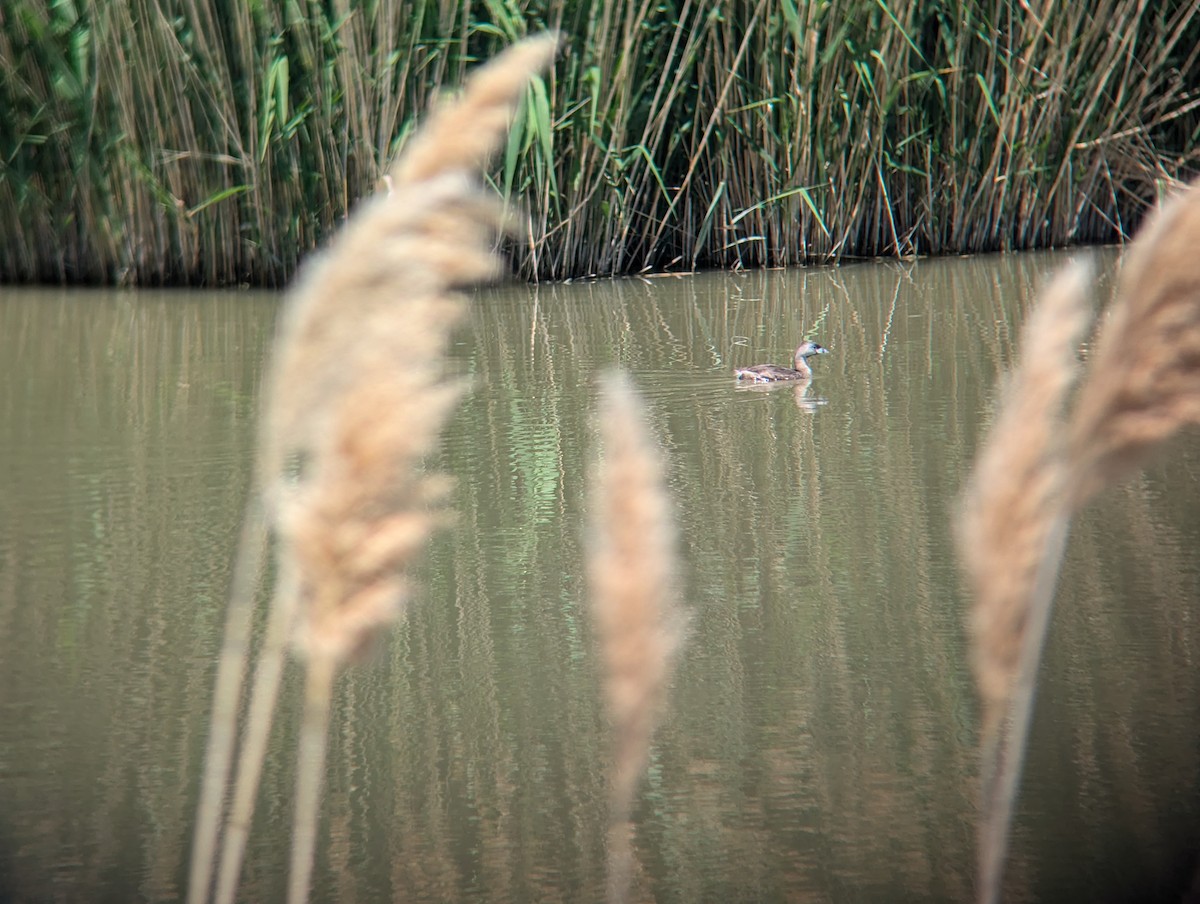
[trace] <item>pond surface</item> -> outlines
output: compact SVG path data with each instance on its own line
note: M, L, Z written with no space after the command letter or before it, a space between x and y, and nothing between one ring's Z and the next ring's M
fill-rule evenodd
M588 472L595 455L593 375L616 364L632 374L664 450L678 515L689 635L635 811L639 901L969 901L973 887L978 713L965 651L963 594L948 519L1036 286L1066 257L1040 254L486 290L451 353L474 387L449 426L436 466L455 476L456 525L436 538L416 575L421 589L406 618L368 662L339 678L315 881L317 901L602 901L608 744L583 578ZM224 602L249 477L258 393L280 297L253 293L130 293L0 290L0 901L173 901L182 897ZM1193 434L1136 479L1103 495L1074 526L1050 635L1007 877L1008 901L1178 899L1200 851L1200 447ZM272 745L241 891L247 901L283 898L299 692L294 669ZM834 353L818 358L810 390L742 388L730 376L734 366L787 359L808 330Z

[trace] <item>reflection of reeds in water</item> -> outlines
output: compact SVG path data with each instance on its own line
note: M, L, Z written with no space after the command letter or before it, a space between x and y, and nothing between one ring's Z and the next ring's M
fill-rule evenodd
M610 805L608 901L627 901L634 866L631 813L635 789L648 759L650 740L662 708L676 650L681 642L682 624L675 593L674 534L659 456L642 418L636 396L624 377L612 376L603 384L599 422L604 451L596 479L593 547L589 560L592 609L605 662L604 684L614 741Z
M233 900L286 645L307 658L306 711L301 729L289 901L308 899L331 689L335 671L395 619L406 596L403 575L437 523L447 483L419 471L420 461L431 451L461 388L444 380L442 354L461 309L450 290L496 274L499 263L491 249L501 210L467 176L499 142L528 81L553 53L555 39L546 37L519 44L473 76L461 100L438 111L393 170L387 196L367 202L293 292L283 325L270 386L259 463L259 494L248 513L218 687L190 881L190 899L202 902L208 895L223 796L234 744L234 724L247 640L249 604L261 570L263 524L276 534L279 577L251 699L217 882L217 900Z
M1182 426L1200 421L1200 261L1193 250L1200 239L1200 184L1164 206L1138 236L1126 256L1112 310L1097 339L1096 348L1073 415L1064 429L1059 414L1072 378L1076 337L1086 323L1081 304L1086 289L1083 269L1076 265L1059 276L1045 295L1024 331L1022 359L965 493L960 531L961 554L976 596L973 614L975 668L985 706L979 897L985 901L997 900L1043 641L1071 514L1102 488L1115 482Z

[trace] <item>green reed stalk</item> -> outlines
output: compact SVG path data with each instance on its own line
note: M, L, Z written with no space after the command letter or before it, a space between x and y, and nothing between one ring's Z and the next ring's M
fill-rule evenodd
M1113 240L1125 237L1166 185L1196 171L1200 122L1200 0L1151 5L1132 0L1100 0L1097 7L1055 3L1041 10L998 0L962 0L934 5L908 0L785 0L776 9L746 0L713 5L694 2L428 3L254 4L240 0L129 0L52 4L14 0L0 12L0 217L21 226L0 237L0 279L139 283L280 284L377 183L431 96L459 83L466 67L527 33L549 27L563 31L571 48L557 74L531 87L521 126L491 177L506 196L527 198L529 217L515 266L525 278L554 278L672 268L783 265L853 256L964 252Z

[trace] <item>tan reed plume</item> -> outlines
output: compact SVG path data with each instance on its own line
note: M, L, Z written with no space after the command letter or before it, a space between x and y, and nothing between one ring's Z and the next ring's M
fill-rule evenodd
M1077 509L1099 490L1127 475L1151 450L1185 425L1200 423L1200 181L1165 203L1147 222L1130 247L1123 262L1113 305L1099 333L1086 384L1082 387L1070 429L1071 503Z
M988 902L998 900L1008 833L1019 781L1042 646L1071 515L1104 487L1118 481L1182 426L1200 422L1200 254L1200 183L1195 184L1154 213L1126 253L1109 317L1101 330L1073 413L1061 440L1055 437L1064 395L1069 385L1075 337L1085 321L1081 305L1084 274L1077 268L1059 276L1023 334L1024 361L1006 396L1004 408L981 454L964 500L958 541L977 598L972 614L974 665L985 707L979 899Z
M1021 333L1021 359L1002 395L1000 410L981 448L960 504L957 541L974 597L971 626L974 671L984 704L982 809L980 831L980 901L995 901L998 893L1033 698L1037 665L1048 621L1067 528L1064 506L1063 409L1076 372L1076 347L1090 320L1085 294L1091 270L1088 266L1077 262L1054 277Z
M1054 277L1021 332L1021 359L1003 392L996 418L983 442L961 500L957 541L975 601L971 614L975 674L985 706L985 725L994 730L1010 696L1029 616L1030 597L1052 525L1061 515L1065 469L1063 457L1063 414L1067 395L1075 380L1077 346L1091 319L1085 295L1091 267L1076 262Z
M593 482L593 511L588 569L592 610L605 667L603 682L613 739L608 846L608 901L627 901L634 867L631 814L635 790L648 760L651 738L662 711L675 656L683 638L683 619L676 592L675 534L663 478L661 457L641 414L639 401L627 378L617 373L601 381L599 428L603 451Z
M306 268L285 309L268 386L257 478L266 526L275 534L279 573L267 634L258 663L217 883L217 901L233 901L286 646L306 656L308 673L298 772L289 901L308 899L332 683L338 669L397 617L407 596L403 575L443 517L447 481L421 472L420 461L432 450L463 386L444 374L444 351L463 306L452 290L497 275L501 263L491 248L503 215L497 201L482 190L470 174L501 141L529 81L553 56L557 39L549 35L518 44L471 76L461 99L438 110L393 169L387 195L363 203L327 250ZM214 726L205 780L194 855L190 899L206 901L230 751L232 731ZM214 716L232 717L245 665L223 665L219 693L233 698L214 702ZM231 638L244 647L244 616L232 614L248 600L231 603ZM239 583L252 597L259 565L256 559L254 578ZM260 544L243 542L252 553Z

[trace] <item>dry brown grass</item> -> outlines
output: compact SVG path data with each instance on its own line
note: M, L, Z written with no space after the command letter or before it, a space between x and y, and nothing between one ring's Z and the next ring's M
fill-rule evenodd
M404 575L443 517L447 481L420 468L461 392L461 382L445 374L444 350L463 306L452 290L495 275L501 266L492 248L502 211L469 175L499 143L531 76L551 59L557 40L550 35L518 45L473 75L461 100L438 111L393 170L387 195L364 203L322 257L310 265L288 299L269 382L257 480L261 499L251 503L275 538L279 573L267 636L259 659L217 884L218 901L233 900L286 647L305 656L308 671L297 783L289 901L307 900L314 851L330 697L335 673L399 615L408 596ZM206 901L234 731L214 724L197 833L189 898ZM231 718L244 669L246 615L261 565L260 540L248 535L244 548L254 564L238 566L244 578L231 608L230 653L222 666L214 718Z
M683 626L675 585L675 534L664 484L660 456L644 422L637 397L625 377L613 375L602 384L599 421L603 454L594 482L593 544L588 561L592 608L605 666L604 687L613 738L608 847L608 901L617 903L628 899L634 864L631 812L635 791L648 759L651 737L660 717Z

